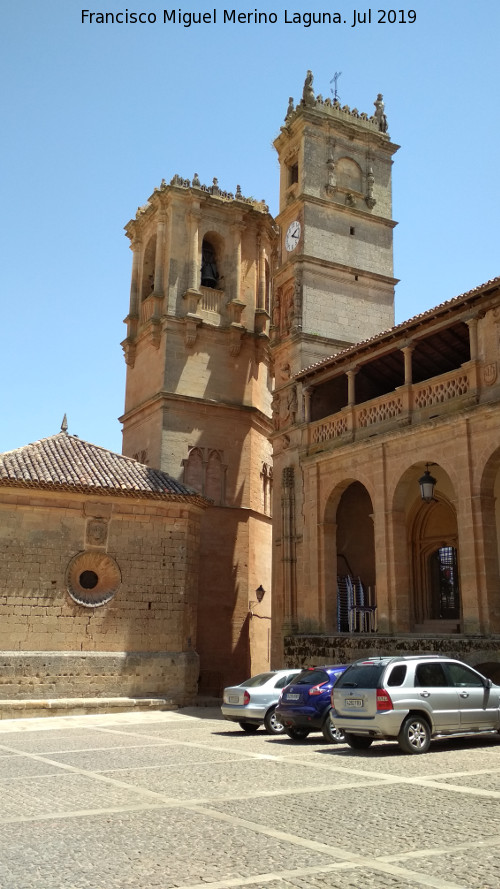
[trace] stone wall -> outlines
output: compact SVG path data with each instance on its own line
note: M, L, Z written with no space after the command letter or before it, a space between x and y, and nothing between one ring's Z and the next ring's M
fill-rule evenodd
M34 651L30 652L4 651L0 653L0 700L34 700L63 698L138 697L162 697L180 706L193 700L196 695L199 666L198 658L195 652L74 652Z
M81 494L6 488L0 490L0 649L1 665L0 696L33 697L59 696L169 695L181 703L196 696L199 666L196 644L200 526L201 508L186 502L115 497L92 498ZM94 572L98 582L94 589L81 588L79 579Z
M351 663L359 658L383 655L392 655L434 653L457 658L472 666L479 668L485 664L496 664L500 669L500 634L486 637L461 635L419 637L410 635L396 637L360 634L344 636L308 635L285 636L284 643L284 666L311 666L317 664ZM500 683L500 672L495 681Z

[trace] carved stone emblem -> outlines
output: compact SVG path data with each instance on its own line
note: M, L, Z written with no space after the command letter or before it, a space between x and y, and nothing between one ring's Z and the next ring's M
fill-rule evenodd
M108 527L107 522L101 520L93 519L88 521L86 531L86 540L87 544L97 546L102 546L106 544Z
M484 366L483 375L484 381L486 385L490 386L494 384L497 378L497 362L493 362Z

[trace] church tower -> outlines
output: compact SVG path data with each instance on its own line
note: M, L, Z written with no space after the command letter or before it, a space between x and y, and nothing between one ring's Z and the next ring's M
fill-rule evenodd
M201 664L200 693L219 694L223 686L269 667L271 565L271 482L269 334L271 259L276 236L266 204L243 196L238 185L235 194L221 190L215 178L209 187L201 184L196 174L191 182L175 175L168 186L164 180L125 228L133 253L130 305L124 350L127 367L125 410L123 417L123 453L159 469L210 498L214 505L203 516L201 531L200 577L197 648ZM252 620L257 589L268 591L256 609L261 620Z
M307 394L294 378L301 370L356 343L394 326L393 228L391 190L392 157L399 147L390 141L382 96L378 94L372 117L314 93L312 72L308 71L301 100L296 107L290 98L285 121L274 143L280 162L279 257L273 279L271 346L275 378L273 408L274 521L273 526L273 662L280 660L282 632L297 626L300 591L308 579L296 577L297 551L301 545L303 515L308 506L303 502L302 479L299 470L300 424L311 417Z
M281 232L279 248L281 257L274 279L272 343L278 373L288 366L292 374L317 361L394 325L393 230L391 188L392 156L400 147L391 143L381 94L377 98L373 117L313 94L313 76L309 70L304 86L302 99L295 108L291 98L284 125L274 143L280 162L280 203L277 221Z

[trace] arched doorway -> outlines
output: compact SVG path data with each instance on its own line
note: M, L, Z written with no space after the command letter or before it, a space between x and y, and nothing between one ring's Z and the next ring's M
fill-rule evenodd
M337 631L342 632L360 632L373 630L375 626L376 591L375 586L375 556L372 500L366 488L359 482L353 482L344 491L339 502L336 515L337 585Z
M459 572L458 533L455 509L446 499L440 499L430 503L420 503L412 524L410 537L412 550L413 596L413 619L415 631L428 632L459 632L461 616Z

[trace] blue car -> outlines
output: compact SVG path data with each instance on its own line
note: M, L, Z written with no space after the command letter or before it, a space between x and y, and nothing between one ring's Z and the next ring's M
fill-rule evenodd
M312 732L321 732L326 740L331 743L337 743L344 740L343 733L334 727L329 717L331 706L331 691L338 677L347 669L347 665L325 665L304 669L289 685L284 688L275 711L275 717L283 726L288 737L293 740L302 740Z

